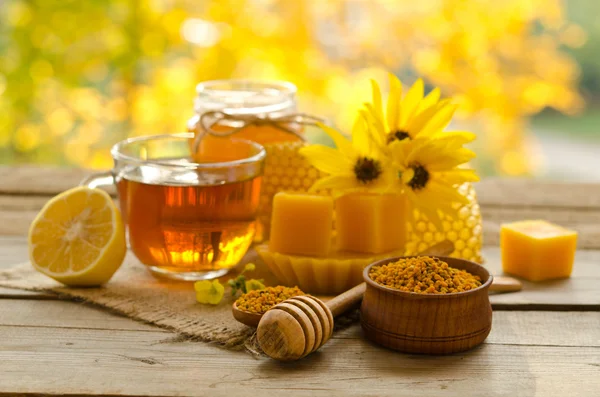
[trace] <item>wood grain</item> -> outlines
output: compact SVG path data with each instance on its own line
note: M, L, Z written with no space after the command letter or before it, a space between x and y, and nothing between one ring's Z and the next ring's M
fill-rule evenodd
M493 332L484 345L468 353L441 357L430 357L399 354L375 346L355 337L356 327L347 331L344 338L333 339L320 351L291 366L264 359L255 359L245 354L228 353L207 344L176 341L161 332L107 331L103 330L0 326L0 390L4 393L37 394L124 395L210 395L245 396L250 395L337 396L459 396L472 395L473 389L486 396L593 396L600 386L600 348L593 346L563 346L546 343L541 332L537 337L539 345L516 344L496 339ZM535 324L525 319L511 322L508 335L527 335ZM586 313L585 327L595 333L598 341L597 313ZM564 340L578 340L578 330L567 328L554 331ZM540 313L542 324L550 313ZM509 313L521 317L526 317L526 313Z
M484 221L484 244L489 245L497 245L499 241L499 229L500 223L529 218L541 218L573 228L579 232L579 247L589 249L600 248L600 184L568 183L557 183L515 178L488 178L475 185ZM76 185L92 171L68 168L27 166L13 167L0 167L0 178L3 182L0 188L0 235L25 235L29 225L36 213L51 196ZM114 189L108 188L109 192L114 195Z
M583 250L577 252L572 277L568 279L534 283L522 280L523 290L517 293L491 295L490 300L494 309L511 310L600 310L600 250ZM7 268L27 260L27 246L25 237L0 236L0 269ZM493 274L497 275L502 273L499 249L495 247L486 247L483 251L486 260L485 267ZM0 295L5 296L24 295L33 296L33 293L7 289L0 289Z
M484 206L519 207L552 207L600 209L600 185L588 183L572 183L540 181L526 178L487 178L475 185L480 203ZM0 179L3 183L0 187L0 193L9 194L42 195L53 195L76 185L85 177L89 175L95 171L73 168L26 165L27 166L0 166Z
M364 341L359 327L355 325L335 334L321 350L291 365L229 352L203 343L184 342L173 334L78 303L56 300L41 300L39 295L0 289L0 295L13 298L0 300L0 395L107 395L122 396L159 395L239 396L256 395L325 396L460 396L477 394L491 396L595 396L600 388L600 312L508 311L495 310L492 331L483 345L467 353L441 357L410 356L388 351ZM484 237L487 244L497 244L500 223L525 218L543 218L572 227L580 232L579 248L600 248L600 185L553 183L514 179L488 179L476 185L484 219ZM0 167L0 235L17 237L0 237L0 269L27 259L26 235L29 224L41 206L53 195L78 184L90 171L74 169L27 167ZM600 250L578 251L572 279L536 284L524 282L521 293L490 296L494 309L600 310ZM485 248L486 266L496 275L500 270L499 249Z
M93 171L74 168L25 165L23 166L14 167L6 166L0 167L0 179L2 183L0 187L0 193L15 195L15 194L30 195L52 195L75 186L85 177L91 174Z
M478 196L478 201L484 206L515 207L553 207L592 209L600 210L600 184L592 183L577 183L542 181L529 178L514 178L494 177L485 179L474 185Z
M492 331L485 343L536 345L581 346L600 347L600 312L552 312L532 311L528 312L498 311L494 313ZM127 318L99 309L87 304L68 301L45 301L33 302L15 299L16 300L2 300L0 306L0 325L48 328L65 328L154 332L169 335L173 334L159 328L133 321ZM362 339L362 330L356 325L332 334L332 339Z

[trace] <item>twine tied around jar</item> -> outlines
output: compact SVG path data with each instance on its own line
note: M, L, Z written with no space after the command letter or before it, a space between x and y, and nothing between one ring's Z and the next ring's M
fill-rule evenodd
M324 124L325 120L319 117L303 113L296 113L279 116L261 115L233 115L225 113L221 111L209 111L203 113L200 117L196 128L193 146L194 153L198 151L201 139L206 134L218 137L225 137L233 135L246 128L253 126L269 126L293 135L303 141L306 139L288 125L292 124L296 124L308 126L317 126L319 122ZM242 124L240 126L231 128L228 123L235 122ZM226 129L218 130L213 127L226 126Z

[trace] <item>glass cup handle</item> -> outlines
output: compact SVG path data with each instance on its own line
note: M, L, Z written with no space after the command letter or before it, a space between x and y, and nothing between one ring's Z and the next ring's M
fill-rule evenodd
M112 171L105 171L103 172L95 173L88 176L83 179L79 184L81 186L86 186L92 188L96 188L102 186L108 186L116 184L114 178Z

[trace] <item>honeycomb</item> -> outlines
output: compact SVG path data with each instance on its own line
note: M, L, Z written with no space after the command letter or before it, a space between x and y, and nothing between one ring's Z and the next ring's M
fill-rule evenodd
M481 251L483 241L482 228L482 219L474 188L469 182L459 186L459 191L468 198L469 204L453 204L454 213L446 214L442 221L443 230L439 231L436 226L416 210L414 221L410 220L407 228L408 234L406 249L406 255L413 255L438 242L447 239L454 243L456 249L450 256L470 260L479 263L483 262Z

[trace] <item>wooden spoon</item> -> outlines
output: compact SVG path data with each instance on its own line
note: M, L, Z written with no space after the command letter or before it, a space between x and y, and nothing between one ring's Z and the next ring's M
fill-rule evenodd
M238 309L237 302L234 302L232 309L233 316L237 321L249 326L253 327L257 327L263 315L264 314L258 313L254 313L243 310Z

